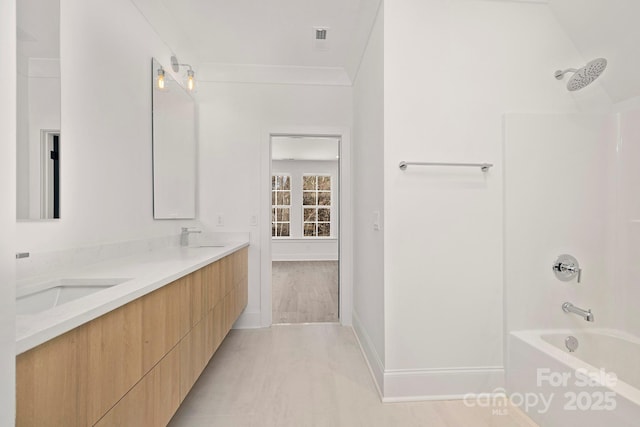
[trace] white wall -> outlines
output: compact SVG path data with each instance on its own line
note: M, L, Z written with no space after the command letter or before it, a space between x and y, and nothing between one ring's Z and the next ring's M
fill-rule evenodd
M16 132L17 134L17 141L28 141L29 137L29 119L28 90L29 86L28 69L28 59L19 55L17 57L17 79L16 83L17 101L17 113L18 119ZM17 218L27 218L29 214L30 176L29 147L29 143L16 143L16 150L17 186Z
M383 389L383 376L385 356L384 299L384 237L381 229L374 229L375 215L379 212L379 225L383 227L384 205L383 181L384 177L383 147L384 121L383 63L384 13L381 5L353 87L354 110L353 153L353 193L354 221L353 226L354 244L353 326L374 374L379 389Z
M262 171L264 144L269 144L269 133L286 127L300 129L324 127L350 127L352 110L351 87L303 85L249 84L223 83L199 81L197 98L199 103L199 123L200 219L204 226L214 231L251 231L251 246L249 256L249 304L238 324L244 326L260 326L261 304L260 278L261 232L260 225L250 225L253 215L257 218L268 217L270 222L271 211L269 206L261 206L262 189L270 188L270 182L264 183L261 177L270 175L268 171ZM223 226L217 226L218 213L223 216Z
M0 272L0 409L0 426L11 426L15 424L15 262L15 248L14 244L16 205L16 165L15 161L16 145L16 45L15 0L0 1L0 51L3 59L0 63L0 145L3 154L0 158L0 196L2 200L0 204Z
M617 124L616 115L588 114L571 115L563 114L536 115L516 114L506 116L505 162L505 276L507 327L509 331L521 329L611 327L617 323L617 311L614 306L615 292L608 265L608 253L612 250L610 237L614 232L610 226L610 219L615 210L615 199L608 199L613 192L609 177L615 174ZM559 254L569 254L576 257L582 269L581 281L561 282L550 269ZM594 312L596 323L587 323L581 317L564 313L560 306L566 301Z
M597 83L587 92L571 94L553 76L553 71L566 64L583 62L545 4L520 2L399 0L385 3L385 67L384 71L385 123L385 278L386 354L385 395L401 398L405 395L457 395L480 390L490 390L503 383L502 179L502 114L511 111L573 111L608 108L611 103ZM405 173L397 168L400 160L414 161L491 162L496 166L484 175L478 170L409 168Z
M68 248L179 233L179 226L190 222L154 221L152 206L151 111L151 58L155 57L167 65L172 51L159 37L132 3L127 0L74 2L63 0L61 6L61 128L63 144L61 158L61 221L23 222L18 224L18 249L33 252Z
M274 238L272 241L272 261L339 261L338 250L338 238L307 239L278 239Z
M637 78L637 70L640 66L640 52L637 48L637 41L640 37L640 28L637 24L637 18L640 14L640 3L635 0L548 0L549 6L567 34L571 39L579 52L589 61L596 58L604 56L609 62L609 66L600 79L603 86L614 102L618 102L634 97L640 97L640 82ZM585 62L564 66L558 68L566 68L571 67L578 68L584 66Z
M338 219L339 205L338 190L339 186L338 175L338 161L332 161L273 160L272 165L272 175L282 174L291 176L291 183L290 238L272 238L272 260L277 261L302 260L338 260ZM332 188L331 201L331 238L303 238L302 185L302 175L310 174L331 175Z
M618 316L618 326L630 333L640 336L640 317L638 313L637 303L640 299L640 262L640 203L640 107L636 107L620 113L620 134L618 151L617 176L617 244L613 257L613 268L615 272L614 290L612 294L616 297L613 308Z

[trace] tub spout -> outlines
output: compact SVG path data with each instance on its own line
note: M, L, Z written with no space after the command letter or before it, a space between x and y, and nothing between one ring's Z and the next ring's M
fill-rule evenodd
M579 308L575 306L570 302L566 302L562 304L562 308L565 313L569 313L570 312L582 316L586 321L590 322L594 322L594 316L590 309L586 310Z

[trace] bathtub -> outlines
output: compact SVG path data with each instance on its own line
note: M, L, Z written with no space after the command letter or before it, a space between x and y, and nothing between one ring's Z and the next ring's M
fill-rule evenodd
M507 389L511 402L520 407L542 427L578 426L583 427L640 427L640 339L620 331L600 329L587 330L535 330L511 332L508 338L507 371ZM579 346L574 352L569 352L564 340L569 336L576 337Z

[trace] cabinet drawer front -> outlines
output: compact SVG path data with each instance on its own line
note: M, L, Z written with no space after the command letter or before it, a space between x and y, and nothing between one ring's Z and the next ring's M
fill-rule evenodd
M122 427L141 427L166 426L177 409L180 403L179 388L180 360L178 347L175 347L156 365L97 423L95 427L111 427L115 426Z

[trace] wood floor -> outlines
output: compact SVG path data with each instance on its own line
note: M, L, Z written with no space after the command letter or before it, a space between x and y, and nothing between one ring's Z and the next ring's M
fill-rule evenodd
M530 419L514 407L501 408L503 415L493 415L491 407L468 407L461 401L438 401L382 404L351 328L333 324L283 325L262 329L231 331L195 385L170 423L170 427L397 427L537 427Z
M273 261L272 266L272 313L273 323L297 323L338 322L338 261Z

